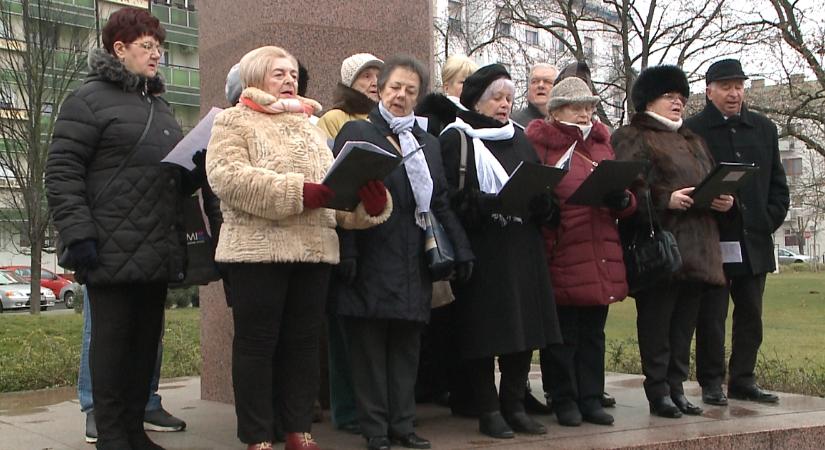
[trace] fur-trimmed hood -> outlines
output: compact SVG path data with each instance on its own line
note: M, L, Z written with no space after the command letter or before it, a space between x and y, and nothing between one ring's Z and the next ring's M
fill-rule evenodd
M457 116L458 106L452 101L444 95L440 93L432 93L427 95L420 101L415 109L416 115L436 118L441 124L445 126L455 121Z
M357 115L368 114L372 109L376 107L377 103L364 94L339 82L336 86L333 96L333 109L339 109L350 115Z
M159 95L165 93L165 83L160 73L151 78L147 78L129 71L122 62L105 50L100 48L89 51L88 62L90 73L87 79L107 81L122 87L125 92L139 92L144 91L148 94L155 95Z

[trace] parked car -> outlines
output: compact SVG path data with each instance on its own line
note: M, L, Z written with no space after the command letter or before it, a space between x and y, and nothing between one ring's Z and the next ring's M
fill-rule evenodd
M811 256L799 254L791 250L783 248L778 248L778 259L780 264L801 263L805 263L810 262Z
M4 270L0 270L0 313L6 310L19 309L26 309L30 307L30 295L31 297L30 283L17 276L12 272ZM41 287L40 293L41 297L40 301L41 311L45 311L50 307L54 307L55 303L55 297L52 291L49 289Z
M40 282L41 286L50 289L54 295L57 302L64 302L67 309L72 309L74 306L75 299L83 298L79 296L82 295L80 285L62 275L58 274L46 269L41 269L41 278ZM27 266L8 266L4 267L0 267L0 270L4 270L12 272L17 276L26 281L31 281L31 267Z

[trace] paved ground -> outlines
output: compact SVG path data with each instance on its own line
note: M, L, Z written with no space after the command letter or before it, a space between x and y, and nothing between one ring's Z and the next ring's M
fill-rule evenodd
M431 439L436 449L495 448L529 449L612 448L628 447L665 449L676 448L705 449L728 448L799 448L822 449L825 445L825 399L783 394L780 404L772 406L733 401L729 407L707 407L703 416L678 419L664 419L650 416L638 376L614 374L608 377L607 390L617 398L618 406L610 411L616 416L616 425L607 427L587 424L577 428L560 427L553 417L538 417L548 426L549 434L538 437L520 437L506 441L493 440L478 433L476 420L452 418L447 409L422 404L418 410L418 434ZM80 412L74 389L55 389L0 395L0 450L93 450L83 439L84 417ZM187 431L179 433L149 433L154 440L170 450L215 450L244 448L235 437L235 420L233 406L200 400L200 378L164 380L161 387L165 407L189 423ZM313 435L324 449L365 449L363 438L334 431L327 421L315 425ZM687 387L687 396L698 402L699 388L693 384Z

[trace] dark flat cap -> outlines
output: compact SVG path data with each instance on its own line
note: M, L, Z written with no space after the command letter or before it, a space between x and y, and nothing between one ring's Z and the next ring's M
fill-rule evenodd
M744 80L750 78L744 74L740 61L736 59L724 59L715 62L709 67L706 73L706 83L710 83L715 81L730 80Z

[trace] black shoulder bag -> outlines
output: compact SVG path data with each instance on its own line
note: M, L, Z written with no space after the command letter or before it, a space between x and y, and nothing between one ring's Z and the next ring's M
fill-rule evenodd
M648 227L637 227L630 241L623 244L623 252L629 290L630 295L636 294L649 288L670 276L682 267L682 258L675 238L670 232L663 229L654 217L650 197L650 190L644 193L648 214Z

